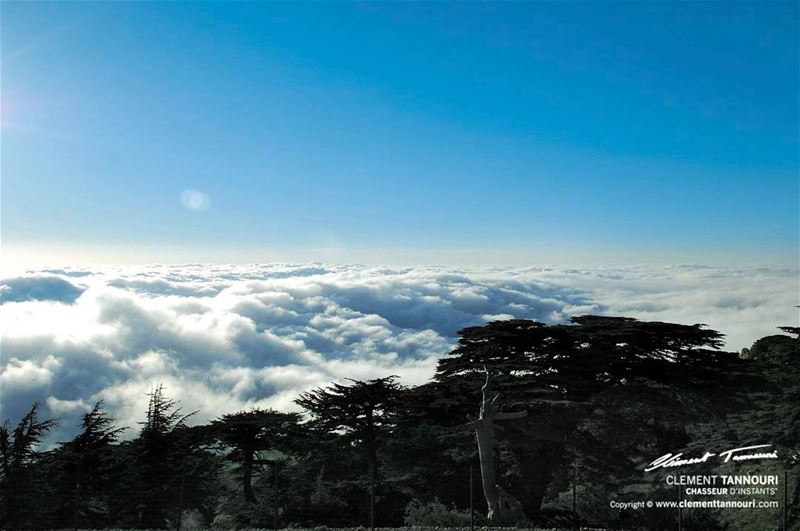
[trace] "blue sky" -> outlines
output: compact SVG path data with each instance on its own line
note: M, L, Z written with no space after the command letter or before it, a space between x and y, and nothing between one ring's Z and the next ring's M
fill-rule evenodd
M4 260L38 265L95 262L243 262L276 260L390 263L798 263L798 3L320 3L2 3L2 237ZM206 209L187 208L180 199L186 190L197 190L211 201Z

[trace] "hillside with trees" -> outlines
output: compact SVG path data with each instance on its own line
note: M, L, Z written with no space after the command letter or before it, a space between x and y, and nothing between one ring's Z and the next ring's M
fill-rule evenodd
M722 335L701 325L691 326L614 317L584 316L556 326L525 320L498 321L461 330L457 346L440 362L433 378L422 386L405 387L392 375L367 381L348 380L315 389L295 398L300 414L258 408L230 412L206 424L198 424L161 385L154 388L138 429L119 428L100 403L84 414L77 437L45 450L40 443L58 420L41 418L38 403L21 419L8 419L0 429L0 527L7 529L81 528L296 527L359 527L506 525L591 526L623 529L675 529L679 517L685 529L775 529L782 525L782 509L758 511L695 509L682 511L612 509L608 501L634 499L673 500L678 494L660 475L643 472L654 458L672 452L700 453L707 448L725 449L764 443L773 445L781 459L767 464L735 464L736 470L765 470L789 479L787 529L800 529L800 342L797 328L783 327L782 333L762 338L741 354L721 350Z

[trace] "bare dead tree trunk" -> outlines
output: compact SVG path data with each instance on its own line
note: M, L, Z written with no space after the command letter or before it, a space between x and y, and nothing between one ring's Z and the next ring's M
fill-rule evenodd
M508 413L499 413L497 402L500 394L492 392L492 374L486 369L486 381L482 388L482 399L478 419L471 418L470 426L475 429L481 471L482 485L488 508L488 518L492 523L503 524L513 524L521 522L525 519L521 503L497 484L493 450L495 429L501 429L493 423L497 421L525 418L527 411Z

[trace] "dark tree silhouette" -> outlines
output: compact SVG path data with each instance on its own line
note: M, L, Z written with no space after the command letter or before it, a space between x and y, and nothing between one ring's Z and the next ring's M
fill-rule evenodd
M452 376L481 373L484 366L503 375L522 376L518 381L526 386L533 382L535 386L528 389L530 395L545 398L584 400L602 388L643 378L666 383L703 384L710 375L718 373L719 362L730 359L730 353L719 352L722 335L701 325L685 325L657 322L641 322L631 318L585 316L572 318L569 325L546 325L534 321L518 320L496 321L481 327L472 327L460 331L459 344L449 357L440 361L435 378L440 380Z
M370 524L374 526L374 486L378 473L378 450L381 439L390 434L394 424L400 396L404 388L396 382L396 375L367 381L349 380L351 385L333 384L326 388L321 388L302 394L295 402L311 414L313 428L329 435L339 434L344 441L355 442L362 446L369 466L370 510Z
M365 513L379 499L381 525L401 526L405 507L415 507L415 521L463 522L469 505L468 478L488 496L477 497L475 510L510 516L515 523L524 518L554 528L592 523L603 528L674 529L675 515L651 510L622 514L608 507L608 499L642 491L655 498L675 498L655 475L641 472L654 457L679 450L691 455L707 449L770 443L779 451L780 461L750 465L789 475L788 527L797 526L800 493L800 431L800 339L781 334L756 340L747 359L719 350L721 335L704 327L642 322L627 318L579 317L568 324L552 325L520 320L502 321L462 330L457 348L440 363L433 381L410 389L402 388L393 377L331 385L301 395L297 401L309 413L309 421L298 426L299 415L258 409L225 415L207 425L189 426L187 416L159 385L152 391L140 430L132 440L118 440L119 430L98 404L82 418L81 431L72 441L56 444L46 438L53 420L40 420L38 403L17 423L0 426L0 528L180 528L187 510L205 526L225 527L272 524L278 506L283 524L310 527L321 524L348 527L365 523ZM703 521L684 515L686 529L771 529L781 515L774 511L722 513L703 513ZM256 481L262 462L272 458L275 449L289 457L270 481ZM576 482L579 522L568 506ZM782 327L781 331L797 337L798 327ZM465 422L479 402L479 416ZM473 473L479 459L484 473ZM367 483L373 496L364 496ZM223 466L227 459L239 466Z
M10 428L9 420L5 420L0 429L0 522L4 522L3 528L29 528L36 527L42 519L42 514L46 505L42 499L45 479L41 477L41 470L36 467L38 445L46 434L56 423L54 419L42 420L38 418L40 405L36 401L28 412L22 417L14 429Z
M213 435L224 443L234 448L234 452L229 457L240 465L243 497L247 503L257 502L253 489L252 482L257 452L270 449L280 449L288 452L291 442L295 442L300 433L300 415L295 413L284 413L273 410L252 409L252 410L225 415L212 423Z
M182 413L177 401L167 398L162 384L158 384L149 395L148 410L144 421L140 423L141 427L140 439L155 445L161 444L166 437L180 428L186 427L186 421L197 412L191 412L187 414Z
M509 407L529 411L528 419L509 429L502 444L516 457L508 462L507 479L529 518L538 519L543 497L557 470L562 470L579 455L586 457L601 449L609 455L605 458L613 465L618 459L621 469L631 467L623 463L625 453L636 454L643 449L630 447L644 440L658 440L663 445L689 442L685 430L687 407L699 407L709 399L709 385L733 385L740 361L737 354L719 351L722 334L699 325L690 326L657 322L642 322L629 318L585 316L572 318L570 325L551 325L523 320L496 321L486 325L462 330L457 348L439 363L434 381L442 387L470 390L459 405L457 392L439 391L440 396L446 393L467 413L485 367L494 375ZM635 416L646 410L649 417L656 411L663 414L662 423L652 426L661 433L648 439L614 440L604 427L625 417L622 412ZM604 438L615 443L610 446L602 445ZM590 460L583 464L588 470L592 466ZM596 459L598 466L609 466ZM600 418L609 422L595 422Z
M789 482L788 493L787 529L796 529L800 524L800 340L800 330L796 327L779 327L782 331L795 336L783 335L771 335L759 339L751 346L745 365L759 379L738 389L737 395L746 406L726 417L723 427L713 421L696 427L697 441L688 446L692 451L699 452L710 445L722 448L742 447L752 444L771 444L781 458L780 465L784 470L773 470L773 474L788 471L786 478ZM735 519L751 516L725 511L722 517L728 519L732 528L750 528L759 525L755 522Z
M396 381L395 375L383 378L366 381L349 380L351 385L333 384L326 388L317 389L301 395L295 402L311 414L315 427L329 433L341 432L345 439L356 441L364 446L371 470L375 471L377 464L377 452L379 439L389 433L394 424L395 413L402 388Z
M192 433L185 422L195 413L183 414L176 401L167 398L163 386L158 384L149 395L148 408L138 437L123 446L126 471L120 486L124 494L115 501L118 511L125 516L130 525L149 528L157 528L165 526L167 522L176 518L178 507L182 502L186 476L186 460L192 449Z
M126 428L113 427L113 421L102 408L102 402L97 402L90 411L81 416L81 431L73 440L63 444L52 454L53 480L50 491L59 502L56 511L61 513L55 520L65 522L71 521L73 527L104 527L110 524L109 500L116 475L122 471L113 461L113 451L120 435Z

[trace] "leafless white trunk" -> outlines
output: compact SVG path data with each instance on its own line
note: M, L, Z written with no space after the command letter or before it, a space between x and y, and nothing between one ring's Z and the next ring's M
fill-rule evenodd
M497 484L493 449L495 429L500 429L493 424L497 421L525 418L527 411L508 413L499 413L497 402L500 394L492 392L492 374L486 369L486 381L482 388L482 399L478 419L471 419L470 426L475 429L479 455L483 490L488 506L488 519L493 523L509 524L518 523L525 518L520 502Z

